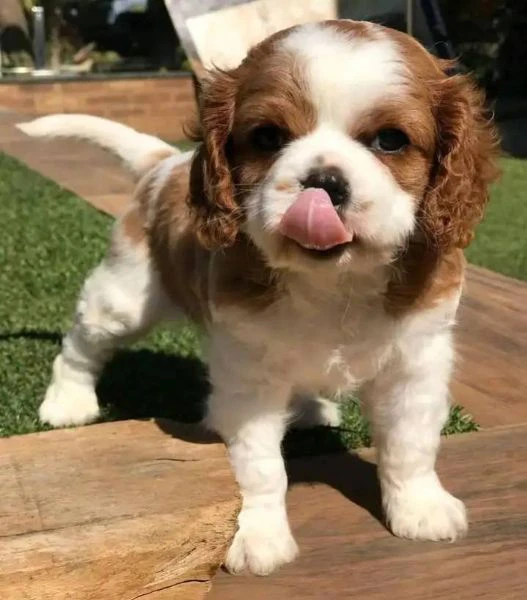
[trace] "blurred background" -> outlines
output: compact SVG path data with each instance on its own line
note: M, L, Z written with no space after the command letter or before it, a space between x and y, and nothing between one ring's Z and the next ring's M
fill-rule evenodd
M3 76L23 75L30 67L66 72L126 72L188 69L189 65L171 21L164 0L0 0L0 23ZM492 97L500 93L527 93L527 52L524 38L527 22L527 3L520 0L440 0L433 2L398 0L339 0L337 10L340 17L373 20L401 30L410 29L415 36L437 54L458 54L467 68L473 71ZM45 52L43 64L37 64L40 58L34 42L39 28L38 12L43 12ZM235 0L230 2L212 2L208 0L193 0L190 4L204 10L215 9L216 5L241 4Z
M254 2L210 0L80 0L0 0L0 75L3 84L37 78L51 80L109 78L181 77L195 67L200 48L196 48L196 39L204 28L188 26L193 17L224 9L226 5L259 4L265 1ZM340 17L372 20L411 33L433 52L444 57L459 57L464 68L472 72L484 88L502 126L505 149L516 155L526 155L527 109L527 2L518 0L449 0L425 1L413 0L293 0L281 3L275 1L275 6L295 8L299 22L333 10ZM215 53L235 43L236 38L243 39L244 23L243 18L223 20L229 26L228 41L219 19L214 22ZM38 113L47 110L71 110L68 106L56 106L49 101L41 111L39 102L27 103L27 106L11 107ZM22 94L14 94L15 99L1 104L13 104ZM205 34L210 44L210 25ZM183 39L182 43L172 21ZM7 88L0 88L7 96ZM116 118L120 115L104 114Z
M0 23L3 76L22 75L35 68L66 72L126 72L188 69L189 65L171 21L164 0L0 0ZM337 10L340 17L373 20L401 30L409 30L433 51L439 54L460 56L467 68L473 71L492 97L500 93L527 94L527 51L524 36L527 23L527 3L520 0L439 0L435 2L409 2L405 0L339 0ZM44 24L44 64L37 64L41 58L35 42L41 20ZM241 4L235 0L230 2L216 2L193 0L192 5L208 10L216 5Z

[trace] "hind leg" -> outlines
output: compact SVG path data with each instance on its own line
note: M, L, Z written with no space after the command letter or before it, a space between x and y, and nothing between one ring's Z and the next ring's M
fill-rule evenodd
M291 427L295 429L307 429L321 426L330 427L339 427L341 423L340 410L338 403L314 394L301 392L294 394L290 404L292 414L292 420Z
M73 326L64 338L61 352L54 361L52 378L39 411L40 420L55 427L86 424L97 419L99 410L95 389L99 374L116 349L138 338L166 316L170 307L156 272L152 266L146 245L142 242L134 243L124 237L117 227L110 253L85 281L78 302Z

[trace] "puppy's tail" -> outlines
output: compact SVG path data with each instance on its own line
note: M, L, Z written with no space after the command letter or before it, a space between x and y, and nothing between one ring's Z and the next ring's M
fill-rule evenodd
M160 161L174 154L179 154L179 150L153 136L140 133L128 126L109 120L94 116L79 114L58 114L38 118L29 122L17 124L17 128L32 137L76 137L92 142L113 153L122 159L127 168L138 177L142 176Z

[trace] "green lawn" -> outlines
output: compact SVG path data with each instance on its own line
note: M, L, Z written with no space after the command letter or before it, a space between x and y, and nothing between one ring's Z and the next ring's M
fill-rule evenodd
M466 253L468 260L476 264L518 279L527 280L527 160L511 158L501 160L502 172L502 177L499 183L494 186L491 199L484 222L478 229L476 237Z
M15 160L0 154L0 192L2 235L0 239L0 419L0 437L41 430L35 413L49 379L52 360L59 349L61 337L68 327L79 288L87 273L103 255L112 222L110 218L98 213L81 200L27 169ZM188 421L200 419L207 390L206 371L200 359L199 339L191 326L187 325L178 330L162 329L134 347L119 354L104 372L99 389L105 419L168 417ZM527 163L508 159L504 161L505 179L494 191L494 203L470 253L471 260L510 275L527 279L527 245L524 233L527 210L522 203L522 191L527 189ZM309 433L295 432L289 436L286 446L288 454L304 454L369 444L369 432L355 402L350 399L344 403L344 427L338 431L320 429ZM476 425L468 415L455 407L448 426L448 433L476 429Z

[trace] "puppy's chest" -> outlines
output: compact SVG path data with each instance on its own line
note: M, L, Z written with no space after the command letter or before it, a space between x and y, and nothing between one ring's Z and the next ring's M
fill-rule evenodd
M385 314L380 299L336 298L315 303L296 298L284 300L268 310L256 315L237 317L231 324L235 334L265 349L266 361L283 369L300 385L326 387L333 390L353 388L374 375L391 349L395 328L393 321Z

